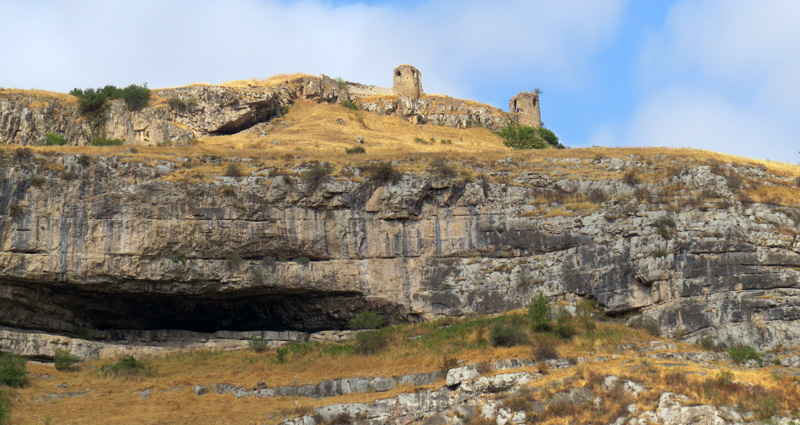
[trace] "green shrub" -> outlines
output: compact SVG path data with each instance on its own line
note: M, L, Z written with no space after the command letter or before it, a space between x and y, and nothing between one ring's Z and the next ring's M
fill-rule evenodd
M380 162L377 164L372 164L367 166L361 167L361 171L366 175L366 177L382 185L386 183L395 184L402 178L401 173L395 170L391 162Z
M559 355L552 337L546 334L537 337L532 341L531 348L531 352L534 359L538 361L542 361L548 359L558 358Z
M61 146L66 144L66 139L62 136L58 134L51 132L47 132L45 136L46 136L46 146Z
M25 212L25 211L24 207L17 203L13 203L8 206L8 215L13 218L18 218L23 216Z
M250 339L249 341L249 345L251 349L259 353L266 351L269 347L269 341L264 339L263 337L258 336Z
M103 376L120 376L125 377L141 375L145 373L146 369L146 363L136 359L132 354L115 362L103 365L100 369L100 374Z
M361 311L349 321L350 328L358 330L363 329L378 329L382 327L384 323L383 319L380 314L368 307Z
M657 228L657 233L663 238L667 240L671 239L673 235L676 231L677 226L675 220L670 216L665 215L655 220L652 225Z
M510 347L523 344L527 342L528 336L519 324L512 323L508 324L496 323L492 328L490 332L490 341L494 347Z
M239 271L244 260L238 252L235 252L230 255L226 257L226 264L228 269L232 271Z
M379 330L372 331L363 331L356 334L356 351L363 355L368 355L376 353L380 351L388 345L389 337L387 333Z
M0 391L0 425L6 424L11 415L11 410L12 406L11 401L9 397L5 391Z
M27 383L27 375L26 360L21 356L6 352L0 352L0 386L21 387Z
M515 123L508 126L499 133L500 137L504 139L504 144L509 147L516 149L544 149L550 147L564 148L559 142L558 138L551 130L544 128L539 128L528 126L523 126Z
M362 154L366 152L364 148L360 146L355 146L357 147L350 148L346 148L346 153L349 154Z
M24 147L23 148L19 148L15 150L14 155L15 159L19 161L29 160L29 159L33 158L33 152L30 148Z
M296 263L304 266L308 265L311 261L311 259L305 256L301 256L294 259L295 264Z
M648 334L655 337L660 336L661 330L659 323L653 318L647 318L641 317L631 323L632 327L645 330Z
M551 311L549 299L541 290L537 290L528 308L528 314L534 331L541 332L549 331L551 327L550 323L551 317Z
M443 158L436 158L430 163L429 167L433 173L439 177L448 178L455 177L457 174L456 170Z
M69 371L76 370L75 364L82 360L77 356L72 354L65 350L59 349L55 353L54 360L55 368L60 371Z
M458 361L455 357L451 357L446 355L442 357L441 365L440 366L440 370L445 374L451 369L458 367Z
M91 146L112 146L123 145L124 141L120 139L113 139L102 137L98 137L91 140Z
M759 365L763 364L763 360L761 356L752 346L737 344L729 347L729 353L734 362L741 364L743 364L752 359L758 361Z
M704 349L709 350L718 351L724 351L724 344L716 342L712 336L706 336L701 338L697 341L697 345Z
M576 316L578 320L581 324L586 332L592 332L596 330L596 324L593 317L594 311L597 309L595 304L592 300L584 299L577 304L576 309Z
M756 397L754 401L754 411L759 419L766 419L779 414L781 410L778 400L774 394L763 394Z
M260 268L258 267L253 267L249 269L255 283L261 285L259 284L263 284L266 280L266 275L264 271Z
M276 349L276 361L280 364L284 364L288 362L289 349L288 347L284 345L285 346L281 346Z
M142 109L149 102L151 94L150 90L147 87L146 83L141 86L133 84L121 90L120 96L124 101L130 111L137 111Z
M123 99L129 110L134 111L142 109L150 101L151 93L145 84L141 86L133 84L123 89L120 89L112 85L106 85L105 87L97 89L82 89L74 88L69 94L79 98L79 109L82 115L102 115L108 105L108 100Z
M239 165L235 163L231 163L227 165L226 169L225 176L232 177L241 177L245 175L245 174Z
M349 100L344 100L346 101L341 102L341 105L346 108L348 109L355 110L359 110L360 108L358 105L353 102Z
M99 115L103 113L107 107L109 97L106 91L102 89L82 89L74 88L69 94L79 98L79 110L82 115Z
M631 170L624 174L623 179L626 184L633 186L635 186L641 183L641 180L635 172Z
M553 328L553 332L561 338L563 339L567 339L577 334L577 330L575 328L574 317L563 307L561 307L556 314L556 322Z
M325 163L314 162L307 171L303 174L303 178L306 183L312 191L316 189L323 180L332 172L332 168L329 164Z
M331 420L325 425L349 425L353 424L353 418L347 413L343 412L331 418Z
M170 108L174 110L182 113L186 111L187 109L187 104L181 99L177 97L171 97L167 99L167 102Z
M43 176L38 175L31 178L31 185L35 187L40 188L44 186L48 180Z

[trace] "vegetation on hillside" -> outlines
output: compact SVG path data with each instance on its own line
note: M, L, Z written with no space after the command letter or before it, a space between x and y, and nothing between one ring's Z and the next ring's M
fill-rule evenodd
M102 114L107 107L110 100L123 99L130 111L137 111L146 106L152 95L146 84L140 85L133 84L121 89L111 85L107 85L101 88L96 89L90 88L85 89L75 88L69 94L74 96L79 99L79 109L81 114L90 116Z
M539 128L511 123L504 129L498 133L503 139L505 145L515 149L544 149L550 147L561 149L565 148L559 141L554 132L544 127Z

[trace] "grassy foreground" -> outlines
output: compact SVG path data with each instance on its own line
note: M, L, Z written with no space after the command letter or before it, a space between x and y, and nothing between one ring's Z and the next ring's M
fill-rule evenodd
M58 371L52 365L29 363L29 385L10 391L14 397L11 424L90 424L99 421L109 424L137 423L141 424L278 423L288 418L312 412L312 408L339 403L367 402L421 389L408 385L400 386L389 392L353 394L319 400L302 398L238 399L212 392L199 398L193 393L192 386L228 383L250 389L262 382L271 387L314 383L334 378L387 376L433 371L466 363L478 363L511 358L563 357L574 359L585 356L590 361L568 369L550 370L540 365L527 370L544 373L542 378L528 385L529 389L503 402L523 405L573 386L598 387L606 375L626 376L644 384L649 390L635 400L621 394L617 400L607 397L602 408L603 416L586 417L582 412L543 412L536 422L560 424L566 415L583 423L603 423L604 418L613 421L622 403L636 403L643 409L652 409L663 391L683 392L698 403L727 404L764 413L794 412L800 409L800 387L792 377L780 374L780 368L745 369L726 362L718 365L685 362L677 366L670 362L645 358L642 354L620 349L619 345L644 344L655 338L646 329L632 329L616 322L571 321L572 331L559 337L553 332L534 332L528 315L521 311L495 317L464 319L443 319L428 323L394 326L370 332L384 342L371 354L364 354L358 343L338 344L303 343L285 346L280 350L192 351L174 355L140 359L143 366L111 371L110 363L97 361L80 364L77 371ZM48 399L48 394L64 394L69 392L86 392L79 396ZM702 351L699 347L679 346L677 351ZM516 333L517 339L503 339L504 332ZM594 356L608 357L606 362L594 362ZM140 391L150 390L150 397L142 399ZM442 380L427 387L438 388L445 384Z

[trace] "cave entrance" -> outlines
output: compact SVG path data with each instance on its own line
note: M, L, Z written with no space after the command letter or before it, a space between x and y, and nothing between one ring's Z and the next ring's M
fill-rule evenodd
M224 124L209 133L212 135L232 135L248 129L260 123L269 121L273 118L280 116L281 112L281 104L277 101L266 101L257 103L250 104L250 111L233 121Z
M185 294L169 294L146 292L102 292L61 285L34 288L17 286L13 298L0 297L0 324L13 327L63 333L73 333L76 329L97 330L179 330L207 333L222 331L290 331L313 332L324 330L348 329L348 320L369 304L359 292L312 291L256 293L251 290L231 293ZM392 313L391 307L383 307L381 312L387 319Z

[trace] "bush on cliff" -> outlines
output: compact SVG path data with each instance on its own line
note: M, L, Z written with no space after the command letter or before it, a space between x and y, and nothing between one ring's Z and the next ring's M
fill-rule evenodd
M516 149L544 149L549 147L553 147L561 149L565 147L560 144L557 136L550 130L544 127L539 128L512 123L498 134L504 139L504 144L509 147Z
M60 146L66 144L66 139L62 136L53 132L49 132L45 134L46 139L45 144L48 146Z
M371 164L367 166L363 166L360 168L367 178L381 185L386 183L395 184L403 177L393 166L391 162L380 162L376 164Z
M74 88L69 94L79 99L79 109L82 115L94 115L103 113L108 105L108 101L118 99L123 99L130 111L137 111L146 106L150 99L151 95L146 83L140 86L133 84L123 89L118 88L112 85L106 85L105 87L96 89L84 89Z

